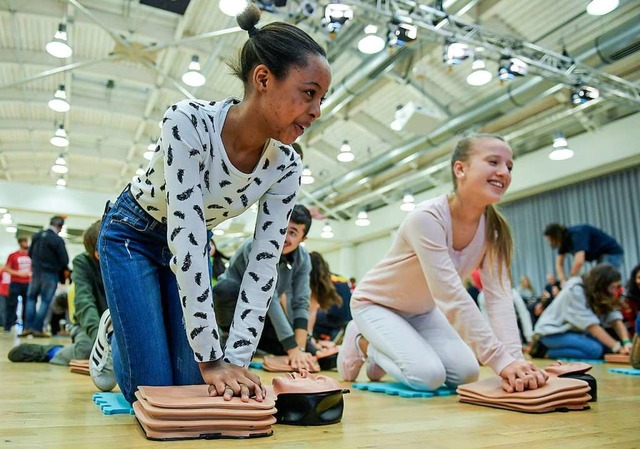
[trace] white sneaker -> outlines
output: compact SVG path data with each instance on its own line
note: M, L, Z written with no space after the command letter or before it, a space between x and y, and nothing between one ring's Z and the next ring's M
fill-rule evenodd
M113 331L110 314L109 310L106 310L101 317L97 336L90 355L89 366L90 375L96 387L103 391L111 391L117 384L113 370L111 348L109 341L109 337Z

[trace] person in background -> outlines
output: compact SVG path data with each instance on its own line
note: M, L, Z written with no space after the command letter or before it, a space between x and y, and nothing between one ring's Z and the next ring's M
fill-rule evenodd
M631 335L638 335L640 332L640 263L632 269L626 286L623 291L622 297L623 303L622 302L623 313L628 324L627 326L630 331Z
M471 277L468 277L464 279L463 284L465 288L469 294L476 304L478 304L478 297L480 293L481 293L479 289L475 286Z
M519 285L517 289L519 294L528 306L536 302L536 298L535 291L532 285L531 281L529 277L525 275L521 276L519 281Z
M257 348L271 354L288 355L292 368L297 369L302 368L309 369L313 368L313 360L311 356L314 351L308 344L309 299L310 295L309 278L311 263L307 250L300 245L306 238L312 222L311 216L306 206L296 205L291 214L279 263L277 282L264 325L264 329ZM250 239L240 246L232 258L226 271L221 276L214 289L214 305L219 327L226 333L231 330L243 278L249 270L249 276L254 276L248 264L254 241ZM286 300L284 306L279 299L286 294Z
M5 322L6 310L8 300L9 292L9 288L11 280L11 275L3 269L0 269L0 326L5 326ZM8 332L5 328L5 332Z
M219 251L213 239L210 239L210 249L209 254L211 263L212 275L212 286L215 286L219 278L226 269L226 266L229 260L229 257Z
M356 287L356 278L354 277L350 277L349 280L349 287L352 294L355 289Z
M257 28L261 13L254 3L235 18L239 26L249 34L231 71L243 82L244 97L240 100L232 97L220 101L183 100L171 106L164 115L160 140L145 174L135 179L105 213L98 246L111 317L103 321L97 340L110 342L118 385L127 401L133 402L138 385L165 386L207 384L211 395L230 400L235 396L246 402L251 395L262 402L265 392L259 376L248 369L261 335L269 304L275 291L277 271L290 215L295 204L303 168L299 157L290 147L321 114L320 104L329 88L331 76L325 50L301 29L287 23L273 22ZM209 249L210 231L220 224L245 212L258 202L257 220L246 272L242 279L231 330L225 347L221 343L210 280ZM101 362L111 353L106 347ZM111 324L114 338L108 337Z
M311 261L310 284L311 293L310 298L308 331L310 336L314 337L315 343L319 340L333 340L350 319L350 314L347 318L344 313L345 308L348 309L350 294L346 301L346 308L342 297L338 292L337 284L346 284L346 279L333 275L328 264L319 252L310 252Z
M390 250L383 259L361 279L351 301L353 320L347 326L338 359L338 370L342 378L349 381L356 379L362 366L367 362L367 376L372 380L378 380L386 373L415 390L433 391L444 383L452 387L477 380L479 373L478 361L489 366L501 377L503 390L510 392L538 388L546 383L546 373L524 359L515 316L509 277L513 246L509 225L495 207L510 185L514 153L500 136L481 134L463 138L455 147L451 160L451 173L454 185L453 193L420 203L403 221ZM464 287L462 282L478 266L491 322L486 321Z
M556 272L561 283L566 282L569 277L578 276L582 271L585 261L611 264L616 270L620 271L623 257L623 249L615 239L594 226L584 224L567 227L557 223L551 223L544 229L544 235L552 247L557 250L556 262ZM565 256L569 253L573 254L573 261L569 273L565 275L564 264Z
M49 228L33 235L31 245L29 249L29 255L32 261L32 275L27 294L24 330L20 336L49 337L44 331L44 323L61 275L67 267L69 259L64 240L59 235L64 225L64 219L60 216L51 217ZM36 304L40 296L40 305L36 314Z
M55 365L68 366L70 361L76 359L88 359L97 337L100 317L107 309L107 305L96 244L100 228L100 221L96 221L86 229L83 235L83 242L85 251L76 256L72 262L73 270L71 274L74 288L73 300L74 306L74 323L70 330L72 343L66 346L55 345L22 344L12 349L9 355L9 359L14 362L48 362ZM115 384L115 380L111 371L111 389Z
M546 308L538 320L534 328L536 342L530 354L535 357L590 359L602 359L604 352L626 354L631 352L631 342L620 312L613 307L613 301L620 285L621 275L611 264L599 264L582 277L573 277L568 281L550 306ZM617 340L608 333L606 328L612 329L620 340Z
M27 237L18 237L19 249L8 256L4 269L10 276L9 294L6 302L4 314L5 318L4 326L6 332L10 331L12 326L16 323L16 314L19 300L21 297L23 305L21 321L24 327L24 319L26 315L24 311L24 307L27 301L28 291L32 273L32 261L29 255L29 243Z

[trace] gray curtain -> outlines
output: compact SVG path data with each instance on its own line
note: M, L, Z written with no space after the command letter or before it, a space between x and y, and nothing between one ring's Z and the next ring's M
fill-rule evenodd
M640 167L634 168L593 179L531 197L504 204L500 209L509 221L513 232L515 249L512 270L515 287L521 275L529 276L538 296L544 286L546 273L555 272L555 255L543 235L543 231L547 224L555 222L568 226L579 224L589 224L599 228L616 239L624 249L623 280L627 280L632 268L640 262L640 245L638 237L640 233Z

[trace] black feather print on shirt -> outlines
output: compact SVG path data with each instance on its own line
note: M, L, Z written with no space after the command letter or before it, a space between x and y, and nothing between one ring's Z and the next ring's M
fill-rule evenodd
M254 338L258 337L257 336L257 330L255 328L251 327L250 326L247 330L251 333Z
M194 279L197 285L200 286L201 286L202 273L200 272L196 273L196 274Z
M228 180L223 180L219 182L219 186L222 188L227 187L225 186L231 185L231 182Z
M187 309L186 308L186 304L187 298L188 297L184 296L180 299L182 300L182 304L183 308Z
M201 120L204 128L204 132L207 133L208 133L208 127L206 121L203 119ZM205 149L206 151L206 148Z
M286 227L284 228L279 229L279 233L282 235L286 235L287 230L288 228Z
M248 314L253 310L251 309L246 309L242 312L241 317L241 319L244 320Z
M224 209L224 207L220 205L216 204L211 204L207 206L207 209Z
M163 117L162 122L163 125L168 119L167 117Z
M190 253L188 251L183 262L181 269L183 272L187 272L190 268L192 263L191 257L192 257Z
M146 185L152 185L152 182L147 178L146 177L144 181Z
M174 211L173 215L179 218L184 220L185 218L185 214L183 212L179 211Z
M210 291L208 287L201 295L196 298L198 302L202 303L202 302L206 301L209 297L209 295Z
M287 221L289 220L292 213L293 209L289 209L288 213L287 211L286 217Z
M290 171L288 172L277 181L277 183L280 183L285 180L291 176L295 173L294 171Z
M177 104L173 104L171 107L172 111L175 111L177 108Z
M260 178L256 177L255 179L254 177L254 181L258 186L262 184L262 180Z
M275 255L271 253L265 252L260 252L256 257L257 262L258 261L271 259L276 257L275 256Z
M197 149L192 148L192 149L189 150L189 157L198 156L200 153L201 152Z
M194 190L194 187L192 187L177 195L176 198L180 201L184 201L188 199L190 197Z
M242 290L241 293L240 298L241 296L241 301L245 303L249 303L249 301L246 293L245 290Z
M140 197L144 194L142 193L144 192L140 191L135 195L135 199L137 200L141 198Z
M197 125L198 121L196 116L193 114L191 114L191 121L193 126L197 129Z
M155 187L152 187L150 193L151 197L154 198L155 198Z
M270 164L270 160L268 159L266 159L263 165L262 170L267 170Z
M189 102L188 104L192 107L197 110L199 110L200 106L200 105L194 102Z
M217 331L214 327L211 332L212 336L217 340L219 340L219 336Z
M181 141L181 138L179 133L179 129L177 125L176 125L172 127L172 131L174 139Z
M166 188L166 183L163 183L159 188L160 190L164 192Z
M262 230L265 231L274 223L271 221L265 221L262 226Z
M265 201L263 204L263 213L267 215L270 215L270 213L267 202Z
M277 170L282 172L284 171L286 167L285 164L282 164L276 167Z
M205 328L208 326L201 326L194 328L190 333L190 337L192 340L205 330Z
M274 278L271 278L265 285L261 287L261 289L263 292L267 292L272 288L274 280Z
M248 199L246 195L244 194L243 193L240 197L242 203L245 208L248 206Z
M185 228L179 226L174 229L173 230L170 236L170 240L173 241L174 241L175 237Z
M248 189L250 187L251 183L248 184L243 187L239 189L237 189L237 193L242 193Z
M213 361L217 359L217 354L214 348L212 348L210 352L209 359L209 361Z
M249 274L249 276L256 282L260 281L259 280L259 278L258 274L252 271L247 273Z
M173 150L170 144L167 149L167 158L166 158L168 167L169 166L171 166L173 162Z
M280 248L280 246L276 240L270 240L269 242L277 249L275 250L279 250Z
M161 217L161 221L163 225L166 225L167 221L167 218L165 217Z
M180 168L177 172L177 177L178 181L182 184L183 183L184 173L184 169Z
M227 176L230 176L230 173L228 168L224 161L221 161L221 165L224 172Z
M236 349L240 347L249 346L251 346L251 342L250 341L245 339L240 339L242 340L235 341L233 345L233 348Z
M284 152L286 156L290 156L291 152L291 150L287 147L283 145L280 145L279 148Z
M296 196L296 193L293 193L287 197L281 201L285 204L289 204Z
M233 202L233 200L229 197L224 197L224 199L230 206Z
M204 170L205 166L204 162L200 162L199 165L199 171L201 174Z
M197 358L199 362L203 362L203 357L200 353L196 352L194 352L195 357Z
M293 162L286 167L286 169L298 166L297 162L293 161L295 162Z
M204 180L205 186L207 190L210 190L210 173L207 169L204 174Z
M150 176L154 173L155 173L155 169L151 168L149 168L146 173L145 176L149 177Z
M150 212L154 211L158 211L160 210L156 207L152 205L148 205L146 208L147 211Z
M198 318L206 320L207 318L207 314L204 312L197 312L192 315L196 318Z
M264 323L265 319L265 317L263 316L259 316L258 319L260 322Z
M222 214L224 218L228 217L229 213L229 211L224 211L226 212L222 212L224 213Z
M194 210L198 215L202 222L203 221L204 223L204 215L202 210L200 206L198 205L194 205L193 208Z
M197 242L193 233L189 233L189 234L188 238L191 244L195 246L199 246L198 242Z

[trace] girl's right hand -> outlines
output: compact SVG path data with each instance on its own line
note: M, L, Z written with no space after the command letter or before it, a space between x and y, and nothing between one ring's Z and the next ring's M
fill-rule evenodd
M262 402L266 395L266 391L258 376L245 368L219 360L218 361L198 363L204 381L209 385L209 393L211 397L222 396L227 401L236 396L240 397L243 402L248 402L250 397L254 397L258 402Z
M538 368L531 362L522 360L518 360L513 362L503 369L499 374L502 379L502 388L509 393L536 389L545 385L549 375L545 371Z
M289 362L292 368L296 371L300 371L301 369L305 369L312 372L315 371L316 362L312 354L304 351L298 348L294 348L286 352L289 358Z

